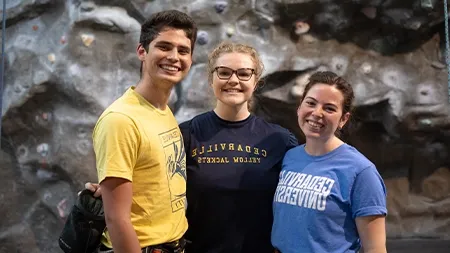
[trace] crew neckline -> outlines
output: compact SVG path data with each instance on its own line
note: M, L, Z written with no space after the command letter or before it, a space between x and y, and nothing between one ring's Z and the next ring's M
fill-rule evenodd
M224 125L228 127L240 127L244 125L250 121L255 116L251 114L245 119L238 121L231 121L223 119L217 115L214 111L215 110L211 110L210 112L213 116L213 117L219 124Z
M132 86L129 88L129 92L138 99L140 103L145 105L149 107L153 110L162 115L166 115L170 109L169 105L167 105L165 110L162 110L156 107L147 100L141 95L137 92L135 90L136 86Z
M343 143L338 147L331 151L322 155L309 155L305 149L306 144L302 144L301 146L302 150L307 158L315 161L324 160L328 159L334 156L339 153L342 149L344 149L349 146L347 143Z

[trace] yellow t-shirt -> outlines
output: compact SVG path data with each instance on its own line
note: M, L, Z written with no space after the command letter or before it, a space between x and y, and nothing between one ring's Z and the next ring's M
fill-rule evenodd
M131 221L142 247L169 242L179 239L187 230L187 221L185 216L186 194L186 163L185 152L182 137L176 120L169 108L163 111L154 107L131 87L118 99L105 110L98 120L93 133L93 140L99 183L107 177L123 178L132 181L133 197L131 211ZM102 243L111 248L111 242L107 230L103 236Z

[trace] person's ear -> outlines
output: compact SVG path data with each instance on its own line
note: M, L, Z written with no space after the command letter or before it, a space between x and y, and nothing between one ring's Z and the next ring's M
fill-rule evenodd
M342 117L341 117L338 128L340 131L343 128L348 121L350 117L350 112L345 113Z
M145 61L145 57L147 53L145 49L142 44L139 44L137 47L136 51L139 59L141 60L139 61Z

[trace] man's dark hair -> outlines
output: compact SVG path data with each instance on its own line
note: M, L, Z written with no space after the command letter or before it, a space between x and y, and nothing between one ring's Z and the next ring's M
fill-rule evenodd
M197 37L197 26L194 20L190 16L185 13L175 10L169 10L165 11L158 12L149 17L141 26L141 32L139 42L144 48L148 54L149 44L156 38L163 29L170 28L178 29L182 30L186 33L186 37L190 39L191 43L191 54L193 53L195 44ZM142 62L141 64L141 74L142 72Z
M184 13L176 10L168 10L160 12L154 14L150 17L143 23L141 27L141 31L139 43L148 51L149 44L154 40L163 29L168 28L173 28L182 30L186 33L186 37L190 39L191 43L191 54L193 51L194 47L197 37L197 26L195 22L191 17Z

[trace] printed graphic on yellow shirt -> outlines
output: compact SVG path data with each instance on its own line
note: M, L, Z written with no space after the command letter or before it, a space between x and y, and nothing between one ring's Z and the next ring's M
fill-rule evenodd
M159 136L163 145L166 159L167 172L167 176L170 193L172 212L175 212L185 208L186 188L186 156L183 141L180 133L177 127L167 132L162 133Z

